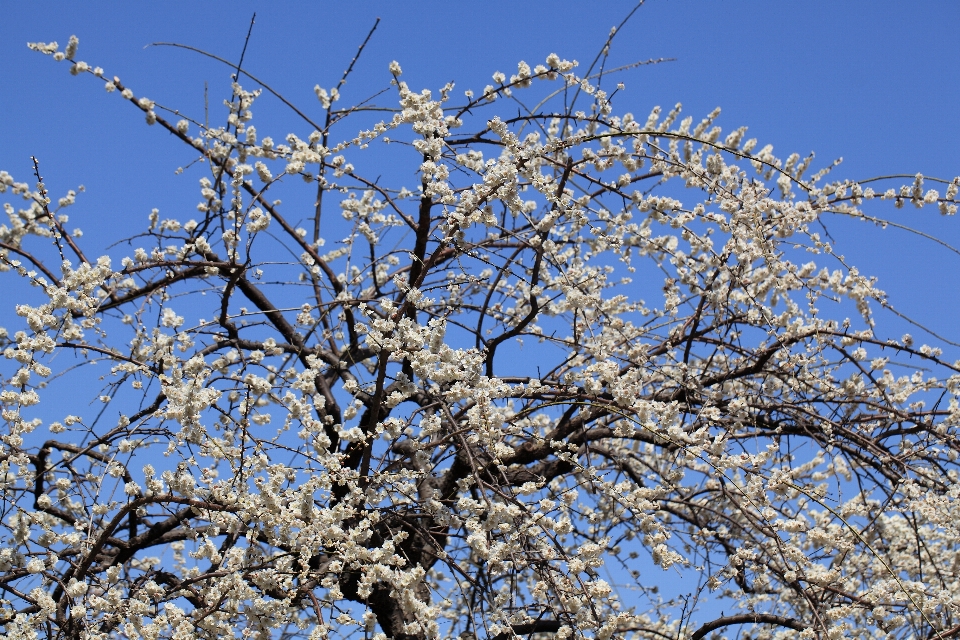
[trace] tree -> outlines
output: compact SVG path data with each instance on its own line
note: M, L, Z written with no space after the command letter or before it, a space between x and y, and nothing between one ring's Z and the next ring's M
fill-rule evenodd
M2 614L6 638L327 637L701 637L746 626L756 638L791 629L806 637L949 637L958 634L958 533L951 516L957 493L958 368L934 346L878 334L874 311L891 307L873 280L845 263L818 225L830 214L882 222L862 209L878 198L954 214L959 183L921 177L881 192L869 182L829 181L830 165L809 176L813 157L779 159L740 128L723 135L713 112L700 121L655 108L643 122L619 110L604 53L585 71L558 56L495 79L482 93L412 91L391 64L393 107L385 97L344 108L338 104L340 88L317 89L323 120L298 109L304 129L278 143L253 124L253 104L269 86L235 66L226 124L215 128L168 110L78 57L75 37L61 53L56 43L31 45L128 100L155 127L189 147L203 175L195 220L152 217L117 265L66 228L74 191L54 201L36 159L27 183L0 172L10 224L0 228L0 265L42 296L15 309L26 325L2 334L10 373L3 378ZM45 388L95 362L105 365L99 415L58 405L59 420L40 417ZM697 596L711 594L726 607L694 625L695 602L660 597L651 564L693 578ZM399 162L417 175L418 189L381 184L382 164ZM306 213L276 199L302 182L314 203Z

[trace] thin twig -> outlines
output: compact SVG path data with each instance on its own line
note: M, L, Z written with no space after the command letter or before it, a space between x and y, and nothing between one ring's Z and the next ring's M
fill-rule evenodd
M359 47L357 52L342 76L336 87L339 90L345 83L355 64L358 60L367 44L378 26L381 19L377 16L375 23L368 33L365 39Z
M241 55L236 67L237 73L233 77L234 82L239 81L239 76L247 48L252 32L253 27L255 23L256 12L254 12L249 25L248 32L246 35Z
M277 98L316 130L322 130L321 126L317 124L282 95L267 84L246 70L240 69L239 72L251 79ZM225 59L193 46L176 43L162 42L155 42L147 46L167 46L185 49L195 52L218 61L232 67L237 66Z

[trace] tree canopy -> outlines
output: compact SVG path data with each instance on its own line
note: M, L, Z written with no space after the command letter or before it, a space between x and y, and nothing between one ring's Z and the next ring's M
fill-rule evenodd
M180 182L196 193L196 210L165 217L154 209L140 234L111 247L87 246L68 218L79 194L54 192L38 159L29 172L0 172L7 223L0 227L0 262L5 290L17 291L18 325L3 329L0 564L0 616L5 638L497 638L697 638L740 630L751 637L951 637L960 633L960 532L955 524L960 366L942 354L949 345L880 333L874 314L894 309L875 280L844 260L822 222L835 216L885 224L872 209L881 200L953 216L960 178L844 180L811 156L775 156L771 145L717 124L719 111L687 117L679 106L633 116L606 61L609 41L591 65L552 56L495 77L482 91L410 88L394 61L369 100L343 105L342 84L315 89L320 108L295 106L237 63L224 61L234 83L222 124L158 104L126 81L80 59L73 37L62 50L55 42L29 45L122 99L157 131L155 145L186 145L193 157ZM301 120L293 134L255 119L258 101L281 99ZM678 600L658 587L681 574L695 596ZM69 382L90 391L100 407L57 390Z

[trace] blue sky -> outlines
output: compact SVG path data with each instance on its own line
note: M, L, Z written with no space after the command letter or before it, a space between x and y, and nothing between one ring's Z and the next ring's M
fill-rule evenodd
M482 89L494 71L513 72L519 59L538 64L551 52L588 64L611 29L634 7L634 0L527 2L494 0L482 2L320 2L6 3L0 25L0 59L4 63L7 90L0 92L0 167L21 180L29 179L30 155L40 157L44 176L56 195L83 183L88 190L72 213L93 245L117 239L117 230L135 232L153 206L165 212L195 203L195 189L171 184L175 167L190 161L181 145L143 124L142 116L89 78L71 78L66 67L25 48L28 41L59 41L63 47L71 33L80 36L79 58L119 76L135 92L197 116L202 115L204 82L208 82L212 120L219 118L228 81L226 68L187 51L145 45L160 41L190 44L235 61L253 13L258 15L244 65L294 102L320 113L312 86L333 86L377 17L382 21L344 90L345 103L386 87L388 62L398 59L412 88L436 88L453 79L459 89ZM819 164L845 158L834 176L852 178L919 172L948 179L960 173L960 128L956 127L960 92L960 3L875 1L776 3L754 1L648 0L615 40L610 59L614 65L663 56L676 61L637 69L621 76L627 87L617 106L645 115L653 105L684 104L684 112L698 119L718 105L724 109L719 123L727 130L743 125L781 156L816 151ZM833 221L828 228L841 239L841 251L864 271L878 276L896 304L960 341L960 331L948 321L958 307L948 293L958 282L960 256L901 232L879 233L863 225ZM960 245L960 220L942 219L933 211L878 209L884 215ZM283 111L265 100L257 104L260 118Z

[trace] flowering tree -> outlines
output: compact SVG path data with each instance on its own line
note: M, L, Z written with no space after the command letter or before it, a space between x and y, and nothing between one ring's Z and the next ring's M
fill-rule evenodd
M0 603L4 638L442 638L695 638L741 629L758 638L799 631L802 637L949 637L960 633L960 534L950 512L956 505L960 369L937 348L879 334L873 314L890 306L880 289L837 255L819 223L831 214L883 222L862 209L873 198L955 212L959 178L926 192L923 178L885 192L809 170L812 157L779 159L740 129L722 135L714 111L698 123L674 109L639 120L616 109L609 74L552 56L473 93L413 91L389 65L393 98L342 108L338 89L317 89L321 117L296 109L304 130L276 142L251 111L265 85L236 66L226 122L217 128L177 115L78 58L76 38L61 52L55 43L30 46L101 82L195 154L201 184L195 219L161 218L155 209L127 257L112 261L66 228L75 192L54 201L36 160L25 182L0 171L8 223L0 228L0 263L7 290L18 276L41 298L15 308L24 325L0 334L4 346ZM99 416L43 396L94 361L106 365ZM417 175L415 189L380 183L387 157ZM305 211L276 199L301 184L314 204ZM693 596L677 600L656 587L680 575ZM724 604L697 609L697 597Z

